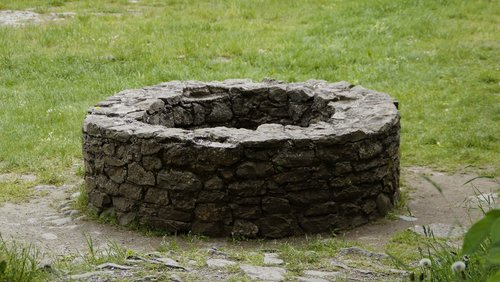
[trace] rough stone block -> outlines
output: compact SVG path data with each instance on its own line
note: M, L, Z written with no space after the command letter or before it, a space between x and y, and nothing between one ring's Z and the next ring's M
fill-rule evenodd
M147 185L154 186L156 181L155 182L155 177L153 173L145 170L143 167L136 163L133 163L128 166L128 175L127 179L131 182L140 185Z
M290 210L290 204L288 200L283 198L273 197L264 197L262 200L262 209L267 213L271 214L284 213L288 213Z
M194 174L188 171L170 170L164 170L158 173L158 187L171 190L188 191L197 191L201 189L202 183L198 177Z

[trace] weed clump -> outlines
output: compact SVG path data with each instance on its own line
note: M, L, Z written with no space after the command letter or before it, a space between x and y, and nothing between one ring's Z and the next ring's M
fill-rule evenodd
M20 245L15 242L8 244L0 237L0 281L8 281L25 282L38 281L42 280L45 275L44 271L39 268L38 265L39 252L31 245L25 246Z

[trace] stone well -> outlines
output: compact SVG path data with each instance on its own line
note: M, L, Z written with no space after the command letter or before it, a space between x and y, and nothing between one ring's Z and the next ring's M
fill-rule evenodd
M314 80L289 84L268 80L258 84L249 80L228 80L221 82L175 81L135 90L126 90L99 103L89 111L83 126L83 152L85 163L85 178L90 204L100 212L115 214L122 225L133 221L174 233L189 232L214 236L280 237L301 234L340 230L356 226L385 215L394 205L399 193L399 115L393 100L387 95L344 82L332 83Z

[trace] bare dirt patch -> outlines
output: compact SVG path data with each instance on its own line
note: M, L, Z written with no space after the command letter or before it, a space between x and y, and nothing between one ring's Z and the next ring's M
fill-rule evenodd
M51 21L61 20L65 18L65 17L69 17L74 16L74 13L54 13L42 14L27 10L22 11L14 10L0 10L0 26L21 26L27 24L39 24L44 22Z

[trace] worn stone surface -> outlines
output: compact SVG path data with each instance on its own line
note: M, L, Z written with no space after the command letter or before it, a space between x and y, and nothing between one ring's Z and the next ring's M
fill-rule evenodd
M222 268L224 267L236 265L236 262L224 259L208 259L206 262L208 267L213 268Z
M286 270L282 268L274 267L264 267L248 265L241 265L240 268L247 275L251 278L260 281L282 281L286 278L284 276L286 272Z
M326 271L310 270L305 270L302 275L309 276L323 278L332 278L339 275L339 272Z
M222 82L174 81L135 90L125 90L91 108L83 126L85 177L90 204L99 212L112 209L124 225L134 221L171 232L191 232L214 236L279 237L344 229L365 223L372 219L383 216L395 205L399 192L399 114L392 99L388 95L348 84L317 81L288 84L270 80L260 83L243 80L227 80Z
M284 264L284 262L283 260L279 258L277 253L265 253L264 256L264 265L280 265Z

